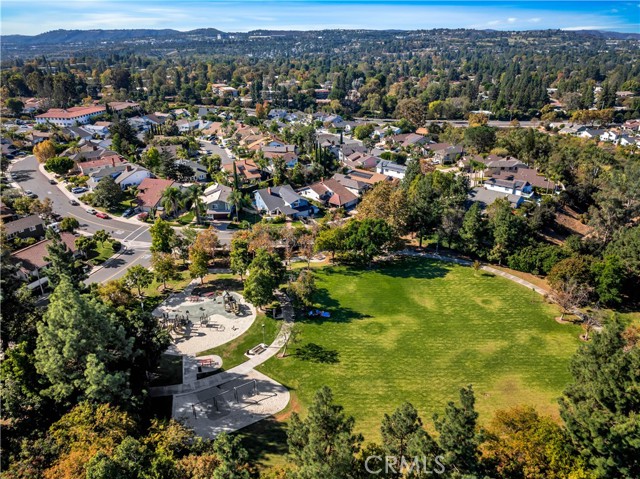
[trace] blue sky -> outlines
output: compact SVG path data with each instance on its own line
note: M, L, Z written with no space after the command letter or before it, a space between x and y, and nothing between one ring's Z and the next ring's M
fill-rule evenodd
M640 1L585 1L449 0L428 1L420 0L265 0L57 0L2 0L0 5L2 34L35 34L60 28L73 29L173 28L178 30L211 27L226 31L247 31L257 29L288 29L305 30L331 28L354 29L362 28L373 29L465 28L511 30L546 29L593 29L640 33Z

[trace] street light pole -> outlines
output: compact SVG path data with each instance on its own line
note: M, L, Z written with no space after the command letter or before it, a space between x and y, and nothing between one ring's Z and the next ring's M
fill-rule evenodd
M265 335L265 323L262 323L263 342L263 344L266 344Z

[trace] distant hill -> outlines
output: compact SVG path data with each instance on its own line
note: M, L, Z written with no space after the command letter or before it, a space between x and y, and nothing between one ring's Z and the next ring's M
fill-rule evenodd
M129 40L148 39L164 39L168 37L186 37L196 35L215 35L224 33L216 29L209 28L205 29L199 29L186 32L170 29L132 29L110 30L56 30L32 36L22 35L1 35L2 43L8 43L20 45L70 44L71 43L83 43L87 44L105 42L120 42Z
M208 36L227 35L226 33L214 28L203 28L184 32L171 29L145 29L97 30L56 30L32 36L24 35L4 35L0 36L2 43L24 46L51 45L56 44L92 44L104 42L121 42L130 40L151 39L166 39L170 37L187 39L196 36L204 37ZM640 34L633 33L610 32L593 30L582 30L573 33L591 35L603 38L632 40L636 39L640 40ZM235 35L284 35L307 34L312 32L306 31L297 31L265 30L261 29ZM400 33L404 30L385 30L386 33ZM357 30L358 33L370 30ZM342 33L348 33L348 30L342 30Z

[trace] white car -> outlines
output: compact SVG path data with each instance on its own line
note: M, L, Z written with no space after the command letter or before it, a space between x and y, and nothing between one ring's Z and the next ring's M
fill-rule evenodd
M98 212L94 209L90 208L86 210L86 212L92 215L94 215Z

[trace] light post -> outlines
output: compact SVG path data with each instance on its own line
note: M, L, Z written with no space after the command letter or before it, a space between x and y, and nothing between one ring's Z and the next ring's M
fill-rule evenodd
M263 344L266 344L265 337L265 323L262 323L262 328L263 340Z

